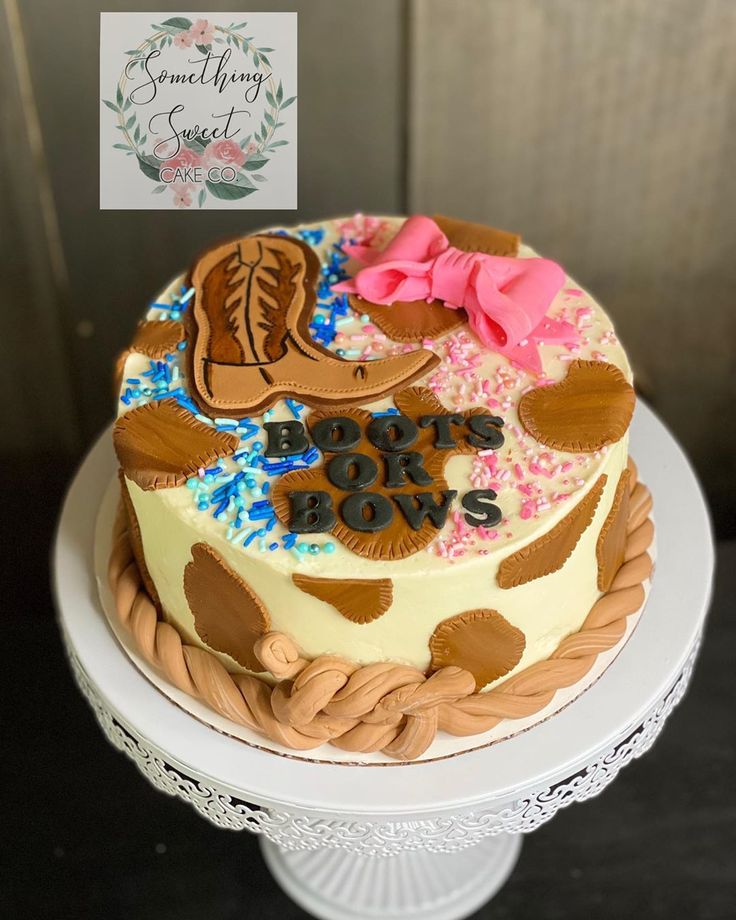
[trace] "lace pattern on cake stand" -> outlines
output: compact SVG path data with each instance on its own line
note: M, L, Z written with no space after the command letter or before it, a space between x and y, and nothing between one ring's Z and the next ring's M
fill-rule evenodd
M66 640L66 650L75 680L110 743L131 758L143 775L159 790L189 803L203 816L219 827L234 830L247 830L261 835L286 850L340 849L356 854L387 857L411 850L441 853L457 852L501 833L529 833L550 820L560 809L595 796L608 786L623 767L649 750L675 707L684 696L691 677L700 642L698 638L674 682L637 726L566 779L538 789L503 807L480 808L470 812L414 821L382 822L333 820L327 816L293 814L269 807L260 807L240 800L214 785L189 776L166 760L165 756L119 717L97 691Z

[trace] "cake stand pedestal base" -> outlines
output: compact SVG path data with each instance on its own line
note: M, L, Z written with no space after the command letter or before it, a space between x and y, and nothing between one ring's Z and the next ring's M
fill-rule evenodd
M262 837L260 843L263 855L272 874L283 889L296 903L320 920L395 920L459 920L472 914L501 889L517 863L522 841L520 835L502 834L484 840L475 846L451 853L436 853L419 850L404 851L391 858L370 857L340 850L286 850Z

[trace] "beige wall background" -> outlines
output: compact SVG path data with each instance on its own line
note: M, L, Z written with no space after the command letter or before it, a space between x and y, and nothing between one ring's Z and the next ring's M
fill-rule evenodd
M101 212L98 208L98 3L86 0L0 0L0 234L3 282L0 304L6 321L0 343L0 376L9 423L0 434L4 451L80 450L111 415L109 367L156 288L211 238L246 231L265 223L357 210L444 212L520 231L531 244L562 263L607 306L632 356L642 391L688 448L725 525L733 521L736 386L736 7L734 0L326 0L259 2L256 8L299 11L299 210L295 212ZM181 3L107 2L103 9L181 11ZM245 3L217 1L212 9L242 11Z

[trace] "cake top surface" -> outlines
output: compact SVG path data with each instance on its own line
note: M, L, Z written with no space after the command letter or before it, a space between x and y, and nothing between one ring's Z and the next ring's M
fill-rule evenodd
M298 241L307 254L306 264L319 265L314 306L306 303L300 332L307 352L314 342L321 353L302 386L312 404L288 394L292 376L300 372L287 366L282 382L265 361L257 374L264 407L243 415L202 405L201 390L219 379L195 358L203 337L196 338L193 317L197 298L214 277L216 265L202 278L181 274L156 297L122 362L118 414L135 421L137 443L127 444L130 466L139 470L138 486L155 487L140 471L139 453L156 444L169 472L155 484L164 500L193 523L204 539L211 534L225 539L239 552L255 555L281 571L335 576L401 572L420 575L447 566L481 565L493 554L507 555L562 518L591 487L604 464L610 445L624 436L628 420L616 420L617 402L632 372L604 310L567 275L545 314L558 329L570 328L569 341L538 342L522 362L483 343L463 312L421 300L381 307L346 292L365 258L384 251L404 224L404 218L356 216L273 230L274 240ZM330 493L336 513L334 526L324 532L298 533L288 527L299 495ZM340 402L342 362L360 366L356 385L368 392L373 378L371 361L392 359L372 366L398 381L392 391L357 405ZM362 513L359 497L368 490L392 500L393 520L381 528L350 527ZM412 526L417 493L438 491L452 495L437 527ZM606 410L601 432L581 441L575 410L591 412L590 391L602 394ZM318 448L333 431L335 417L350 420L351 447L340 454ZM270 269L261 289L276 300L297 276ZM183 465L172 446L180 424L186 426L192 457ZM224 394L239 357L218 364ZM263 349L273 349L274 324L263 324ZM430 419L451 412L456 419L448 429ZM520 245L517 260L537 259L531 247ZM208 329L209 348L217 346L218 329ZM406 432L394 427L402 417L410 419ZM381 506L366 513L380 518ZM403 459L386 462L388 453ZM150 404L149 413L133 413Z

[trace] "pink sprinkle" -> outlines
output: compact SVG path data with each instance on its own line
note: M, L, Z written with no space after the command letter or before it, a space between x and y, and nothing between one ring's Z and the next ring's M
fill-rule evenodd
M377 333L377 328L371 324L367 324L362 327L362 331L369 334Z
M519 480L523 480L524 476L523 471L521 465L517 462L514 466L514 471L515 477Z
M529 501L524 501L521 508L520 512L520 516L524 521L532 517L534 513L533 507L533 503Z
M583 296L583 291L579 289L575 288L566 288L563 293L573 296Z

